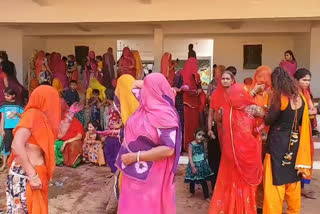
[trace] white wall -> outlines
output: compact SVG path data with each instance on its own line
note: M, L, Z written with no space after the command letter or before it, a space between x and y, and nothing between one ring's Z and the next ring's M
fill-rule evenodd
M318 98L320 97L320 84L318 84L320 77L320 62L319 58L320 54L320 25L318 26L314 26L311 30L311 39L310 58L310 71L311 69L313 75L312 78L311 89L315 97Z
M96 55L102 55L107 52L108 47L112 47L114 51L114 55L116 49L117 43L117 39L112 37L100 36L63 36L59 37L48 37L46 40L46 44L47 52L58 52L66 56L70 54L75 54L75 46L89 46L90 50L91 50L95 51Z
M253 76L255 70L249 70L243 69L243 45L250 44L262 44L262 64L270 66L272 69L279 65L284 56L284 51L291 49L295 53L300 53L297 55L298 65L308 65L307 53L305 47L302 43L307 43L307 40L303 40L296 42L294 35L274 34L255 35L255 34L239 34L237 35L224 35L214 36L215 43L214 56L214 63L218 64L222 64L226 66L232 65L238 68L237 81L242 82L244 78ZM305 57L299 57L305 54ZM300 41L301 45L297 45Z
M26 80L27 74L29 70L29 62L32 56L34 48L35 49L39 51L41 50L46 51L46 42L44 38L36 36L24 36L23 39L23 71L24 83L25 87L27 84Z
M1 27L0 30L1 34L0 35L0 50L6 51L9 57L9 60L15 63L17 73L17 77L20 82L22 83L23 77L23 55L22 51L23 37L22 31L16 30L15 30L8 28Z

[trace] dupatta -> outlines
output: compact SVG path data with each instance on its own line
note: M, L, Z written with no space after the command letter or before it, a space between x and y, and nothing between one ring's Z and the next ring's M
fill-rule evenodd
M300 128L300 138L298 151L296 160L295 164L295 168L299 171L298 172L302 174L303 178L310 179L311 175L312 163L312 149L310 141L311 137L310 127L310 123L308 105L306 99L301 92L300 95L302 98L304 103L305 103L304 107L302 120L302 124ZM281 110L282 110L286 109L290 102L289 98L287 96L281 95Z
M223 127L224 131L223 142L223 152L233 159L237 169L243 179L247 184L255 186L260 184L262 180L262 170L261 143L253 134L253 130L255 127L255 118L248 114L245 110L246 107L254 104L251 96L246 92L243 84L234 84L229 90L227 96L228 105L225 105L223 116Z

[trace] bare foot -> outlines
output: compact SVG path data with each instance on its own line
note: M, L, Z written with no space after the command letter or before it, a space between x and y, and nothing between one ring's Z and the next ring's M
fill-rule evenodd
M204 200L207 202L210 203L212 201L208 198Z

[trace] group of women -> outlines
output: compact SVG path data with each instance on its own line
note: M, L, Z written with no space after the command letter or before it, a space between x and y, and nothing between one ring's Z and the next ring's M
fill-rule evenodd
M301 180L310 179L312 166L313 146L309 116L317 113L312 101L308 90L312 73L305 69L299 69L293 72L289 72L282 67L276 67L272 73L268 66L260 66L253 77L253 83L249 87L243 84L236 83L233 74L227 70L222 73L218 85L211 98L211 109L218 131L216 137L212 131L209 123L210 130L208 134L219 139L221 150L221 159L217 181L209 210L209 214L222 213L233 213L237 214L257 212L256 196L258 187L263 179L264 189L263 212L273 214L282 213L283 201L287 202L287 213L301 213ZM266 149L262 149L262 144L266 145Z
M282 213L282 205L284 198L288 204L288 213L300 213L300 178L310 179L312 162L312 140L310 134L310 126L309 113L316 113L308 89L311 77L311 73L305 69L300 69L292 74L281 67L276 67L272 73L268 66L262 66L257 69L251 86L246 86L235 82L234 72L227 70L223 71L223 66L218 66L216 76L217 87L212 93L208 125L210 137L220 140L221 154L220 167L213 196L209 210L209 214L222 213L256 213L256 194L258 185L264 180L264 213ZM165 54L162 61L161 73L153 73L140 80L134 53L126 48L118 64L120 74L115 91L114 106L121 116L122 126L119 132L122 142L115 164L120 171L119 182L119 196L118 213L153 213L157 214L176 213L175 190L175 176L182 147L186 150L188 143L192 141L194 130L200 126L201 113L205 109L206 97L201 87L195 51L191 50L183 70L174 74L174 65L170 54ZM69 167L77 163L79 150L75 144L84 137L83 128L74 116L80 109L79 105L67 106L53 87L43 85L34 89L18 126L15 130L7 186L7 203L9 213L48 213L48 184L53 174L57 156L54 149L55 139L61 139L61 150L68 151L60 156ZM94 64L94 53L90 53L86 63L89 81ZM262 143L267 133L267 155L262 156ZM41 69L50 69L50 63L42 58ZM107 59L108 70L115 63L107 56L103 56ZM212 133L212 119L216 130ZM61 76L54 74L60 80ZM100 80L104 80L104 73ZM262 163L264 157L264 168Z

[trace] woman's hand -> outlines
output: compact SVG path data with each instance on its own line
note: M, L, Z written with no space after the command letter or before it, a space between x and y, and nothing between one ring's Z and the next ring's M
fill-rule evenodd
M211 130L209 130L207 134L208 134L208 136L212 139L216 139L216 137L213 131Z
M262 85L256 84L253 89L253 92L256 94L258 94L264 91L265 87L265 84L260 84Z
M66 145L72 142L69 140L68 140L64 142L60 150L62 152L63 152Z
M35 176L29 177L29 183L32 189L34 190L38 190L42 188L42 183L37 173Z
M136 89L141 89L143 86L143 80L135 80L132 85L132 88L134 89L138 88Z
M121 159L124 165L129 166L127 165L131 165L131 164L136 162L137 160L137 153L126 153L128 154L123 154L121 157Z

